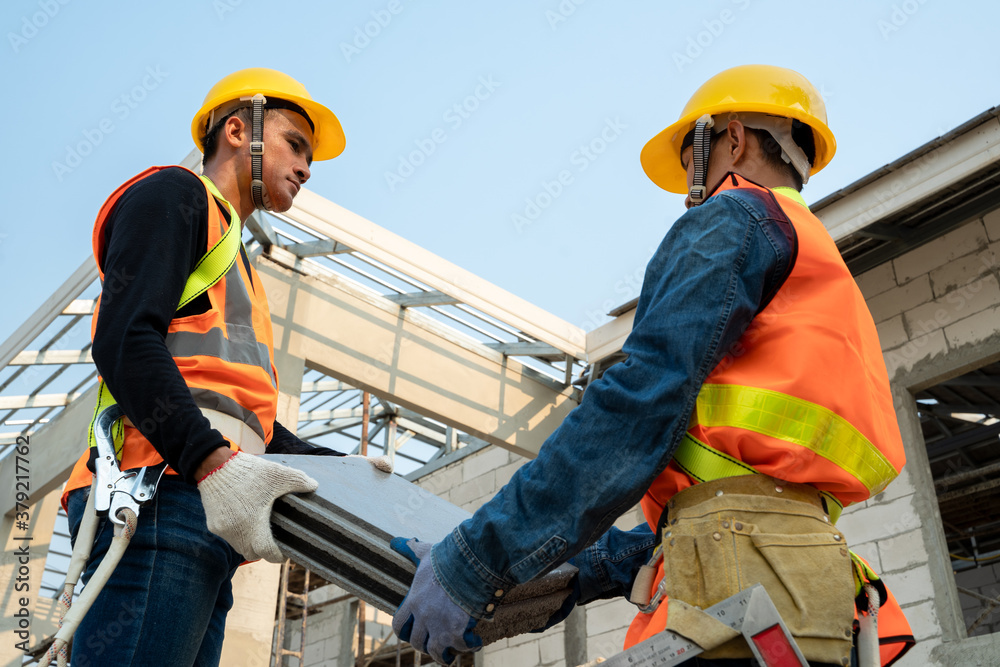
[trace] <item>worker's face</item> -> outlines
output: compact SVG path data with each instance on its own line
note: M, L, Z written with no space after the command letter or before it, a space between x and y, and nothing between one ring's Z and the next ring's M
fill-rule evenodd
M301 187L310 178L310 166L313 154L313 135L307 120L299 114L289 110L282 109L267 116L264 125L264 135L263 178L274 212L284 212L291 208L293 199Z

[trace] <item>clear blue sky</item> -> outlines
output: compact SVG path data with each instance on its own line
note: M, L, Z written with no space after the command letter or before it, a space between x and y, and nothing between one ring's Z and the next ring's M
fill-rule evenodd
M5 0L0 11L5 43L0 48L4 87L2 160L4 212L0 219L0 283L5 289L0 341L26 319L89 254L92 223L100 203L118 184L149 165L176 163L192 149L189 124L211 84L232 70L263 65L288 72L339 115L348 137L346 153L332 162L316 163L309 188L579 326L591 329L608 309L637 295L644 265L673 220L683 211L681 197L661 191L645 178L638 160L643 143L675 119L689 96L706 78L734 64L767 63L796 68L822 89L840 149L832 164L805 188L807 201L819 199L1000 102L995 3L933 0L824 2L722 0L693 3L593 0L482 2L382 0L343 2L236 0L186 0L168 3L65 0ZM531 224L519 226L512 220L565 169L573 178ZM443 138L411 173L397 179L400 161L433 137ZM577 151L605 131L613 140L592 160Z

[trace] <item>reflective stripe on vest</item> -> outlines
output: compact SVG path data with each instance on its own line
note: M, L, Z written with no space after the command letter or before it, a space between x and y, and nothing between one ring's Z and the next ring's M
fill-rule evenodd
M842 468L865 486L871 496L881 492L897 475L896 470L884 455L848 421L827 408L811 402L772 390L738 385L704 384L699 392L693 423L709 427L723 426L744 429L804 447Z

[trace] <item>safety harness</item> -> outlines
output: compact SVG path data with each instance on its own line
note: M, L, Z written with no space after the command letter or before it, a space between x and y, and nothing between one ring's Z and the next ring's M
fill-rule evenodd
M98 389L98 399L88 431L88 442L94 475L85 511L74 547L64 586L59 601L61 608L59 628L41 666L46 667L54 661L61 667L67 667L69 641L118 564L136 530L140 506L152 500L167 463L122 471L119 466L124 442L124 413L101 378ZM201 175L201 179L212 194L227 205L231 217L228 229L199 261L186 282L177 309L179 310L217 283L230 269L237 259L241 243L241 221L236 211L207 176ZM88 561L95 539L98 513L107 516L115 526L112 544L74 606L72 601L76 585Z

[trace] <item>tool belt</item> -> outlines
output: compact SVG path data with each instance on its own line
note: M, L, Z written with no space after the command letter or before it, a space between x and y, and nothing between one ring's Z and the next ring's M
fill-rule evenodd
M697 484L676 494L668 503L662 533L663 578L656 593L704 609L758 583L764 586L807 660L848 665L852 642L854 610L854 570L844 536L830 523L820 491L808 485L788 483L760 474L727 478ZM704 653L705 659L746 658L752 655L745 641L738 637ZM671 621L667 627L684 636L684 629Z

